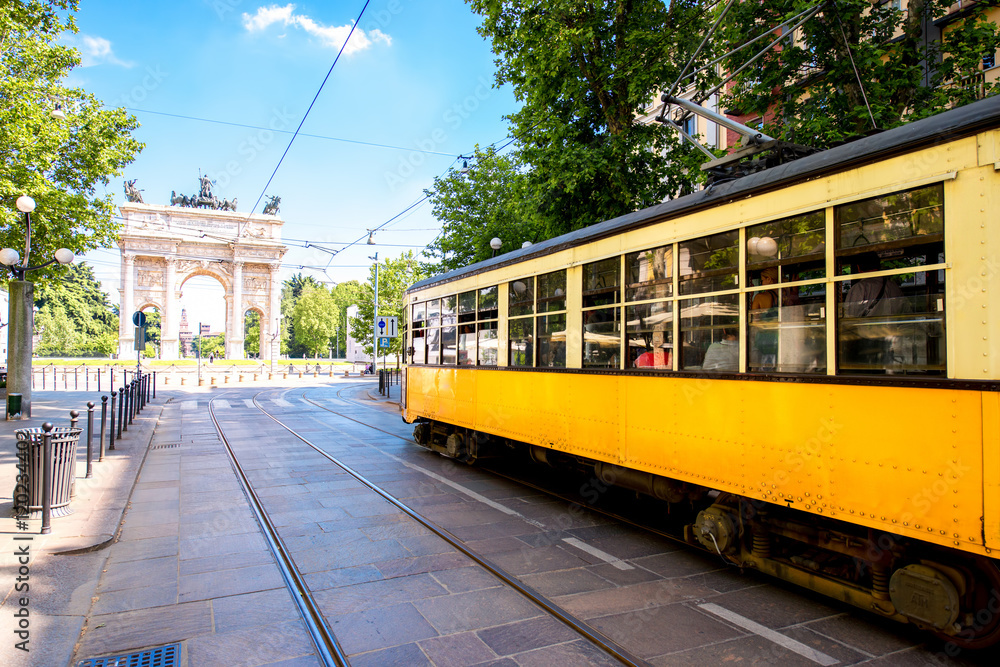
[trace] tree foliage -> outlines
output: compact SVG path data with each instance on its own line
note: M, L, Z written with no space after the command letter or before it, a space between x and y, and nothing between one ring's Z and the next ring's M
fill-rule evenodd
M62 34L76 31L72 14L77 8L77 0L16 0L0 3L0 187L0 245L17 249L24 248L24 224L13 203L20 195L28 194L37 202L32 215L32 264L51 258L58 247L66 247L78 253L114 244L119 226L114 220L113 195L98 196L97 187L109 184L143 147L130 136L138 122L122 109L107 109L92 95L64 83L65 78L81 59L74 49L57 43ZM32 272L32 279L44 283L58 272L57 266ZM57 102L62 105L67 118L59 122L50 116Z
M258 355L260 351L260 313L254 310L245 313L244 322L244 349L247 355Z
M544 230L547 238L664 201L693 177L680 171L667 153L679 145L675 137L658 124L644 125L636 118L666 84L673 81L699 38L707 16L697 0L536 0L466 0L484 18L480 33L491 41L497 58L497 84L510 84L523 108L509 117L524 162L528 165L525 199Z
M305 345L296 337L294 315L297 301L307 288L323 288L322 284L311 276L304 276L299 273L284 281L281 296L281 313L282 317L281 330L281 353L291 356L302 356L308 352Z
M357 316L350 320L351 336L362 346L367 354L372 354L374 342L374 328L375 316L397 316L402 329L404 318L403 292L412 284L426 277L425 270L415 257L413 251L408 251L396 259L388 259L378 264L378 294L379 310L375 312L374 299L375 265L371 269L369 281L361 286L359 297ZM403 336L391 340L390 348L384 354L395 355L398 362L403 350Z
M446 176L435 178L434 187L424 193L431 198L435 218L442 222L441 234L424 250L427 255L438 260L434 269L440 271L448 271L491 258L492 252L490 241L495 237L503 241L500 253L520 248L524 241L535 242L543 238L544 231L524 205L527 193L527 178L516 155L499 155L492 146L482 151L478 146L467 169L449 172Z
M334 335L339 317L337 306L330 292L322 285L318 287L305 287L298 298L293 312L294 328L297 342L302 345L309 354L318 355L327 353Z
M772 135L821 148L875 129L886 129L972 101L995 88L978 81L983 57L1000 49L1000 30L984 17L984 3L974 6L966 16L950 25L942 39L933 19L945 16L950 2L943 0L910 0L905 11L894 8L893 3L873 3L869 0L840 0L828 4L797 31L740 75L735 85L727 91L726 106L743 114L763 117L764 129ZM719 48L731 49L811 6L810 0L777 0L736 3L726 19ZM730 71L737 69L748 57L742 52L724 62Z
M35 322L36 330L40 332L39 344L36 350L39 354L47 356L109 356L117 350L119 320L88 263L79 263L61 269L63 275L59 281L50 281L39 286L36 292L36 303L39 309ZM157 312L155 322L159 321Z
M359 303L361 292L361 284L355 280L350 280L335 285L331 290L331 294L338 311L337 329L334 335L334 342L336 347L335 356L340 357L346 356L346 346L349 327L347 312L348 308Z

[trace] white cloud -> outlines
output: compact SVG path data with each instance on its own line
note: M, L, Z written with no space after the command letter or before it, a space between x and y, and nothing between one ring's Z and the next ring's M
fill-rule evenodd
M134 64L121 60L114 54L111 42L102 37L81 34L73 35L64 38L68 45L77 48L81 54L81 67L88 67L103 64L111 64L129 68Z
M351 25L337 26L326 26L308 16L294 13L295 5L289 4L282 7L275 5L260 7L255 15L243 13L243 22L245 29L249 32L263 31L274 24L279 23L284 26L300 29L319 40L323 46L338 50L351 32ZM373 44L380 43L391 45L391 37L376 29L367 33L356 27L343 53L350 54L370 48Z

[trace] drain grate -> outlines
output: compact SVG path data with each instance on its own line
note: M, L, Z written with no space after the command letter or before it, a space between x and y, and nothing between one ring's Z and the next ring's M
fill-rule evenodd
M77 667L177 667L180 663L181 645L178 643L169 645L157 647L138 652L120 655L85 659L77 663Z
M149 448L152 450L166 449L173 448L177 448L181 446L178 442L173 444L165 444L155 445Z

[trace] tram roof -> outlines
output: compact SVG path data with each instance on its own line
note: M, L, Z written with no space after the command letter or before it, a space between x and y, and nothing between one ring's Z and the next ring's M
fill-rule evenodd
M707 207L786 186L815 177L844 170L937 143L947 142L1000 125L1000 96L995 96L854 141L756 173L718 184L695 193L595 224L465 267L419 281L410 287L410 291L448 282L587 243L656 222L660 222Z

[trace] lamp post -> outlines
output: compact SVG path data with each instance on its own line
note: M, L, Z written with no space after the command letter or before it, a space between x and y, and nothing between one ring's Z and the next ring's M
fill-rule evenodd
M31 415L31 370L34 309L33 283L25 280L25 273L57 263L65 265L72 263L76 257L73 252L65 248L56 249L54 258L34 266L28 266L31 247L31 225L30 214L35 210L35 201L29 196L23 195L16 200L17 209L24 213L25 243L23 260L15 249L7 248L0 250L0 264L9 267L14 277L8 284L9 298L8 357L8 407L12 393L21 395L21 408L12 418L28 419ZM12 419L9 406L5 418Z
M502 246L502 240L497 237L493 237L490 242L490 246L493 250L492 257L495 257L497 252Z

